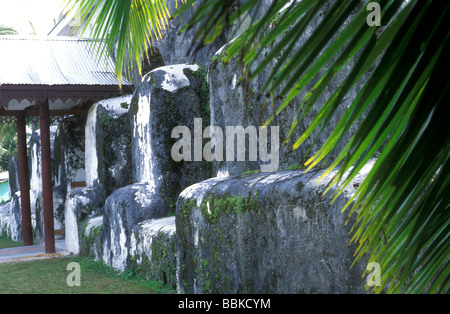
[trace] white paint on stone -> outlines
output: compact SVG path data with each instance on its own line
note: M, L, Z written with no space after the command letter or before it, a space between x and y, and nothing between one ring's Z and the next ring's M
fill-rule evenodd
M189 69L195 72L199 69L199 65L176 64L178 65L169 66L165 67L166 75L165 73L164 80L161 85L162 88L172 93L177 91L179 89L190 85L189 79L186 76L183 71L186 69Z
M98 181L98 162L96 140L96 131L97 109L98 104L94 104L90 110L88 114L85 129L85 172L86 182L87 186L93 186L96 181Z
M30 159L31 157L30 181L30 189L31 211L33 213L37 212L36 211L35 201L42 192L42 168L40 158L40 142L36 143L33 143L31 146ZM40 139L40 130L36 130L35 134L36 132Z
M65 204L65 234L66 250L74 254L79 254L79 247L78 228L77 219L76 215L74 211L75 203L75 199L68 197Z
M136 167L135 175L137 182L150 182L151 178L152 169L151 146L151 138L149 130L150 126L150 101L151 95L144 95L139 98L138 105L138 113L140 114L135 115L133 123L133 131L134 139L138 145L140 154L142 155L141 160L149 161L144 163L138 163L135 165Z
M103 222L103 216L97 216L99 217L90 218L88 222L85 231L85 236L87 237L91 234L91 230L94 228L98 228L98 227L102 226Z
M85 128L85 174L87 186L93 186L95 182L99 180L98 169L98 164L97 141L96 136L97 114L98 106L101 106L107 110L109 114L116 118L128 112L132 97L132 95L127 95L100 101L94 104L89 111ZM122 106L123 102L127 104L126 106Z
M160 232L165 234L169 236L169 237L174 236L176 231L175 218L173 215L172 217L168 217L148 220L139 223L137 229L139 242L134 233L133 233L130 240L130 256L135 257L136 263L141 266L144 254L148 257L148 260L151 260L152 254L152 245L154 238L156 238Z
M121 219L119 214L118 220L117 218L119 229L120 229L118 243L116 244L114 234L111 234L111 247L114 252L112 256L111 262L111 266L115 269L122 271L124 271L126 266L126 262L128 255L128 250L126 244L127 237L125 231L123 224L123 220Z
M232 85L232 87L233 91L236 87L237 79L237 75L235 74L233 74Z
M149 195L152 195L155 191L155 190L154 186L150 185L146 185L144 189L134 186L130 187L137 190L136 191L135 196L135 201L142 207L149 207L152 201Z
M105 100L100 101L98 104L105 108L108 112L108 113L113 115L115 119L116 118L128 112L128 108L130 103L131 103L132 95L126 95L118 97L112 98ZM123 102L127 104L127 106L122 106Z

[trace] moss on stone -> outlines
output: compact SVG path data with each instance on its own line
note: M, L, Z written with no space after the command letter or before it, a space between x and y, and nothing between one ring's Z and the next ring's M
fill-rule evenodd
M214 197L209 196L204 199L203 200L200 206L200 209L204 217L207 218L210 223L215 224L222 213L224 213L227 215L233 213L237 214L248 211L258 211L257 196L258 192L256 191L254 195L252 191L250 190L247 197L236 196Z
M200 80L201 84L194 84L193 87L197 94L200 100L201 112L203 121L206 125L210 125L210 96L206 69L202 66L197 64L199 68L198 70L192 73L193 76L199 80Z
M80 255L95 258L95 251L96 247L95 242L101 242L100 236L101 238L102 225L97 226L91 228L89 234L86 235L86 230L89 223L89 218L81 223L80 228Z
M159 231L157 235L152 237L152 240L148 252L137 253L130 257L130 263L127 268L131 272L134 274L140 275L147 279L153 279L169 285L175 289L176 283L176 243L166 233ZM133 232L136 239L136 248L140 245L141 240L139 236L139 232Z
M183 233L182 237L184 242L189 237L193 241L192 236L196 228L200 228L195 233L198 237L198 246L203 248L200 252L195 245L189 256L185 256L182 265L181 273L185 274L185 269L189 265L195 275L196 281L196 288L202 293L217 293L225 291L233 291L232 280L230 277L230 270L227 264L228 252L230 252L234 243L232 234L234 229L232 227L238 219L237 217L242 213L255 212L259 211L258 196L258 192L249 190L247 196L239 196L227 194L223 195L211 194L204 197L199 207L197 205L197 198L191 198L179 201L178 214L180 218L178 224ZM205 224L197 225L192 223L190 214L193 209L199 209L205 220ZM183 284L185 289L190 292L195 291L193 287L186 283L186 278L183 278ZM219 219L225 215L230 216L227 220Z

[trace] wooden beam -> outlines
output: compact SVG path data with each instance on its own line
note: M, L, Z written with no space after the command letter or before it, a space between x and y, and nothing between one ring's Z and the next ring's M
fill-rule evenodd
M84 182L78 181L80 182L71 182L70 187L71 185L71 189L72 188L86 187L86 182L82 181Z
M89 110L87 109L63 109L59 110L49 110L49 116L55 116L74 115L87 115ZM25 113L25 116L40 116L40 111L31 109L32 110L0 110L0 116L16 116L21 112Z
M43 196L44 229L45 251L48 254L55 253L54 221L53 206L52 178L51 157L50 127L49 105L48 98L47 101L40 103L40 129L41 149Z

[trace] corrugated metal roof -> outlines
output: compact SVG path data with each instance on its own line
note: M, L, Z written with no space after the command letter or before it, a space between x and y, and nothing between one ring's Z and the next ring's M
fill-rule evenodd
M114 73L115 66L112 59L98 59L93 45L86 39L75 39L71 37L28 37L24 38L16 36L0 36L0 84L21 85L112 85L118 85L118 80ZM122 80L122 85L131 85L127 80Z

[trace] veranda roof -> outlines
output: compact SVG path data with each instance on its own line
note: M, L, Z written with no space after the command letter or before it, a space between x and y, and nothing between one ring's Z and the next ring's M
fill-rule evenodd
M60 37L47 37L43 38L33 37L25 38L0 36L0 117L5 116L15 117L17 128L19 174L22 222L22 236L24 246L33 244L29 186L25 115L39 115L40 122L42 178L43 214L46 253L55 253L55 248L52 183L51 151L50 138L50 115L60 115L86 114L89 108L95 101L118 96L122 94L131 92L131 84L124 80L120 90L118 80L114 74L114 64L112 60L99 60L96 56L93 48L87 39L79 39Z
M24 106L17 103L24 99L32 100L45 97L64 100L72 99L71 105L61 108L61 104L58 109L67 109L79 100L98 100L103 98L114 97L123 92L131 92L131 83L122 79L122 90L119 89L119 82L114 72L115 66L112 58L97 58L95 46L100 42L91 43L86 39L78 39L71 37L34 37L0 36L0 110L5 107L9 110L22 110Z

